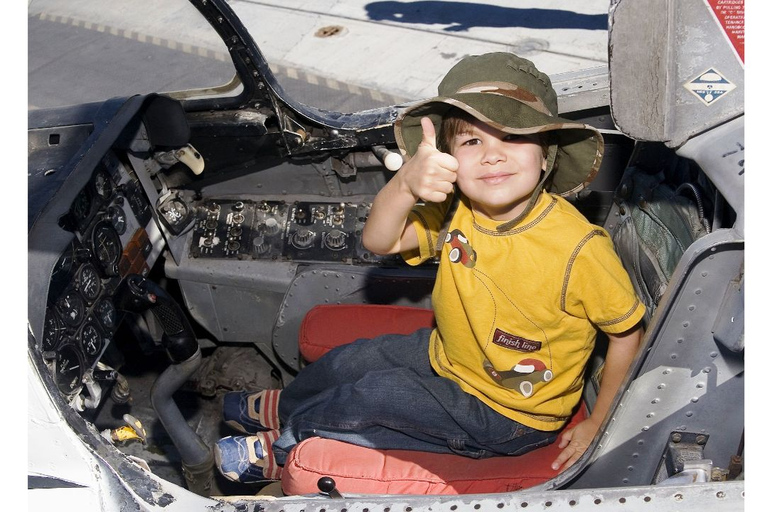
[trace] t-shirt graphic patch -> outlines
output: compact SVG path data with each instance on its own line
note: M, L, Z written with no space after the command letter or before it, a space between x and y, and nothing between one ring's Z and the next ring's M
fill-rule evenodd
M493 343L501 347L527 353L540 351L542 347L542 342L529 340L506 332L500 329L496 328L492 339Z
M445 243L449 249L448 259L453 263L460 263L468 268L474 268L477 258L477 254L469 243L468 239L459 229L455 229L446 234Z
M498 371L488 360L484 360L483 367L491 378L503 387L517 391L527 398L534 394L534 389L536 384L550 382L554 376L553 372L541 361L535 359L527 358L521 360L509 370L505 371Z

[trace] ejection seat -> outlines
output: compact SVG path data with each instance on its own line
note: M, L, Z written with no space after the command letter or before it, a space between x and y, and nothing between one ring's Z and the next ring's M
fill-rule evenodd
M356 446L343 442L315 437L301 442L292 450L284 467L282 482L283 492L288 495L312 494L318 492L318 481L324 477L332 477L340 494L462 494L508 492L528 488L542 483L557 475L549 466L559 453L558 442L520 456L472 459L456 455L400 450L378 450ZM299 344L302 356L311 363L333 347L362 338L369 338L386 333L410 333L421 327L434 326L433 312L428 309L401 306L341 304L317 306L310 310L301 325ZM566 428L571 427L588 416L583 399L580 407Z

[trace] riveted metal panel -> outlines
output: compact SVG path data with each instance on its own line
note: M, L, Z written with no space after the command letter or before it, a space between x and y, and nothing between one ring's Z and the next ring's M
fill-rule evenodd
M649 486L618 489L598 488L587 490L574 489L555 491L538 491L534 490L488 495L438 496L345 496L341 499L332 499L319 495L282 498L275 500L239 497L235 503L239 510L271 512L439 512L471 511L480 512L518 511L533 512L554 512L611 511L615 510L661 512L688 510L700 512L731 512L745 509L744 481L718 483L704 483L674 487L658 486Z
M645 354L636 377L623 397L593 456L595 460L575 482L573 487L618 486L651 484L671 431L686 431L711 435L703 455L718 467L727 467L731 456L737 453L744 427L744 353L735 353L715 341L712 331L724 294L733 279L743 273L744 243L734 231L722 229L699 239L686 251L652 320L645 338Z

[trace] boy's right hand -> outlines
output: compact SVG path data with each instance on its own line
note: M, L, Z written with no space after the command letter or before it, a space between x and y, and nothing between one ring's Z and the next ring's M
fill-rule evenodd
M420 199L430 202L444 202L453 190L454 183L456 182L459 165L458 160L450 154L444 153L437 149L435 126L428 117L422 117L421 122L423 137L414 156L405 163L398 172L404 184L416 200Z

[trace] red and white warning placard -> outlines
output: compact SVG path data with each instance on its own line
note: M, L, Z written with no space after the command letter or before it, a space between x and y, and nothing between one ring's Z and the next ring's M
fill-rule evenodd
M730 43L734 51L738 56L742 64L744 63L745 39L745 0L706 0L710 8Z

